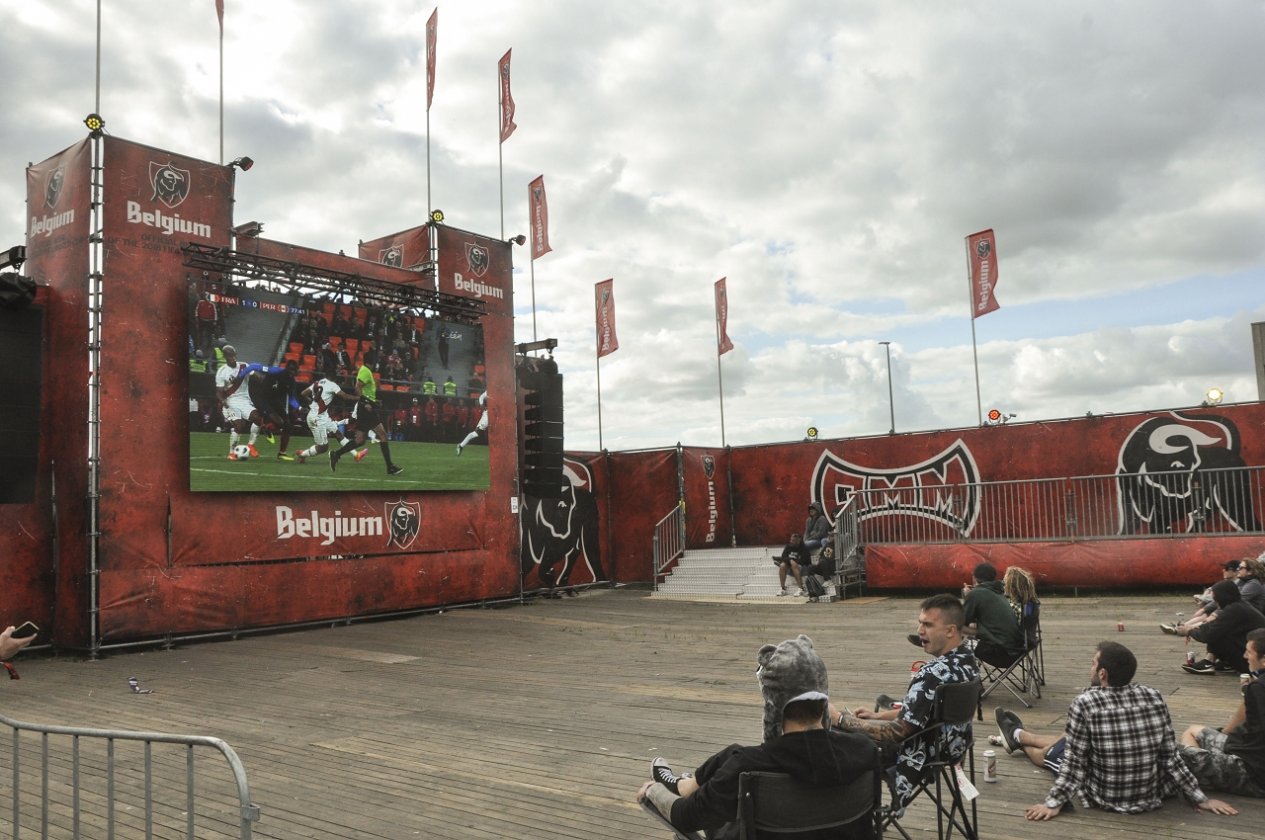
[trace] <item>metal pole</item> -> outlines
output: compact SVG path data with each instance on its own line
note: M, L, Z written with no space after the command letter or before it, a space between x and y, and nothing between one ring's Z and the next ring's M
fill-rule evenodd
M596 379L597 389L597 408L598 420L599 442L599 452L604 452L602 433L601 393L600 378L600 354L596 358L596 365L597 375Z
M717 357L718 388L720 412L720 425L722 440L722 449L726 446L725 424L724 419L723 388L723 380L720 348L720 330L719 319L716 323L717 347Z
M880 341L879 343L885 347L886 355L889 398L889 407L890 425L889 434L894 434L895 429L894 414L894 404L890 349L890 341Z
M530 261L530 279L531 289L532 311L533 337L533 342L538 341L537 334L536 307L534 280L534 256ZM599 380L600 382L600 373Z
M97 0L96 29L95 81L94 113L100 115L101 105L101 0Z
M221 22L219 38L219 161L222 166L224 162L224 67L223 44L223 26Z
M429 105L426 111L426 169L427 191L427 218L430 219L433 210L431 194L431 166L430 143L430 132Z
M500 240L505 241L504 212L503 169L503 141L501 137L501 121L503 117L504 109L502 90L502 86L500 82L500 74L498 69L497 87L498 91L498 179L500 202ZM532 341L536 340L535 333Z
M974 369L977 400L978 425L983 426L982 400L981 395L977 347L976 340L973 289L971 279L971 260L969 244L969 237L967 237L966 244L968 271L968 312L970 316Z

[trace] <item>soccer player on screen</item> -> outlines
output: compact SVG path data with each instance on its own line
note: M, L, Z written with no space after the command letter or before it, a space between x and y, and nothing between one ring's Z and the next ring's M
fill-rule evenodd
M456 448L456 455L460 456L465 446L474 441L481 433L486 436L488 425L488 412L486 407L487 399L487 392L485 391L480 394L478 402L482 412L474 430L472 430Z
M280 446L276 456L278 460L291 461L295 458L287 453L290 435L290 410L302 410L298 399L297 362L290 360L283 366L267 366L259 364L246 365L247 374L259 374L251 378L252 402L259 411L264 422L260 425L267 433L269 443L274 443L273 431L279 431L281 439Z
M331 379L321 378L305 389L300 396L304 401L310 401L306 422L313 436L313 446L298 452L298 463L305 463L308 458L329 451L329 437L334 437L342 445L345 441L338 424L344 417L348 403L354 398L342 391L338 384Z
M339 459L365 441L367 432L372 431L375 435L384 458L388 475L396 475L403 472L403 468L393 463L386 431L378 415L377 384L371 369L377 362L377 349L370 349L363 354L361 365L356 376L356 404L352 410L351 417L355 430L354 435L349 436L340 448L330 453L331 470L336 470Z
M241 433L249 431L248 447L251 457L259 457L255 445L262 419L249 394L248 377L254 375L247 370L249 366L237 359L235 348L231 345L225 345L222 349L225 362L216 372L216 394L224 417L230 429L228 460L239 460L233 451L239 442Z

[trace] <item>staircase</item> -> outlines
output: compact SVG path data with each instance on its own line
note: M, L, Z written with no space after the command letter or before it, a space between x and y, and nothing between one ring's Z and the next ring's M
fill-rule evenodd
M773 561L783 550L780 546L686 550L673 569L656 588L654 597L685 599L729 600L804 603L807 597L779 596L778 570ZM835 580L827 580L822 603L837 600ZM788 575L788 592L796 592L795 580Z

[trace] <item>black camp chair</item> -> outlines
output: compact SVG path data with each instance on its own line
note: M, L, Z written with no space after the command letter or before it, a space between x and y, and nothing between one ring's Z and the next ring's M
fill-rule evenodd
M768 840L813 835L864 838L881 837L881 771L877 765L845 786L809 787L786 774L754 771L744 773L739 776L739 804L736 816L739 840ZM647 801L642 807L663 824L680 840L701 840L700 834L678 830Z
M999 668L984 662L979 662L981 677L984 687L977 710L979 719L983 721L983 702L998 686L1003 687L1027 708L1031 708L1033 704L1027 700L1027 695L1039 700L1041 696L1041 686L1045 685L1040 615L1040 601L1035 599L1022 604L1020 620L1025 646L1022 655L1007 667Z
M927 727L907 737L905 742L922 737L927 732L935 731L934 751L924 766L926 771L918 783L912 803L925 794L937 807L937 837L941 840L951 838L956 830L967 840L978 840L978 821L974 796L967 800L955 767L963 762L970 781L974 785L975 775L972 725L982 690L981 681L975 680L968 683L946 683L937 689L932 718ZM949 755L942 730L951 725L966 725L968 734L963 755ZM898 821L903 814L888 808L883 815L883 827L891 826L906 840L913 840Z

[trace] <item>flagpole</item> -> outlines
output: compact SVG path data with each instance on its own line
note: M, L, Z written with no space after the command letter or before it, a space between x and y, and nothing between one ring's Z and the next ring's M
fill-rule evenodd
M537 341L536 299L535 299L534 276L534 257L530 261L530 277L531 293L532 315L533 337L533 342ZM599 388L600 386L600 375L599 377Z
M982 400L981 395L977 345L976 340L974 305L974 293L971 272L971 258L969 240L969 236L966 241L966 247L968 270L968 312L970 316L972 344L974 365L975 383L977 398L978 425L983 426Z
M718 387L720 411L720 424L722 439L722 449L726 446L725 424L724 419L723 386L722 368L720 348L720 325L718 317L715 324L716 332L716 336Z
M224 40L223 23L221 19L219 35L219 161L222 166L224 162Z
M503 160L503 139L501 139L501 130L500 123L503 119L503 113L504 103L499 71L498 73L498 187L500 202L500 237L504 242L505 238L504 213ZM535 340L535 334L532 339Z
M101 0L97 0L96 29L95 81L95 89L94 112L99 115L101 108Z
M600 377L600 344L599 342L598 351L595 361L597 375L596 379L597 383L597 406L598 420L599 442L599 452L604 451L602 432L601 392Z

